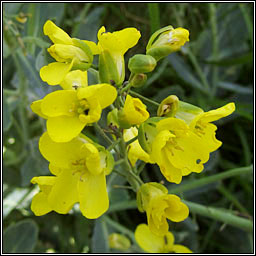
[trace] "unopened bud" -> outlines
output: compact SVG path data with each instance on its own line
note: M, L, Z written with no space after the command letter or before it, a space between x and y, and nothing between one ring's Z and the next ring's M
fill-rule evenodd
M128 67L131 72L136 74L139 73L147 73L153 71L156 65L157 64L155 59L149 55L140 54L136 54L138 55L134 55L131 59L130 57L128 64Z
M109 241L109 247L115 249L125 251L129 249L131 245L131 243L129 239L125 236L117 233L112 233L114 234L109 235L108 239Z
M142 73L137 73L139 74L133 74L135 75L131 78L130 82L132 86L138 88L144 85L147 80L147 75Z
M176 113L178 109L179 101L178 97L174 95L170 95L162 101L158 108L157 112L157 116L173 117Z
M155 32L151 37L146 48L146 54L151 56L154 57L156 61L157 61L173 52L180 50L181 47L188 41L189 41L189 32L187 29L181 28L177 28L175 29L171 26L167 26Z

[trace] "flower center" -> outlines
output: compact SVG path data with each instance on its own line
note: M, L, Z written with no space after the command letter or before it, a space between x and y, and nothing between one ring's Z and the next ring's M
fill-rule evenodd
M89 114L90 106L87 100L85 99L83 99L79 101L79 106L78 104L77 110L76 110L79 116L80 121L86 123L88 123L89 119Z
M86 180L89 173L89 172L86 165L85 159L78 159L80 160L76 160L72 162L72 175L74 175L78 173L80 174L80 181L84 182Z

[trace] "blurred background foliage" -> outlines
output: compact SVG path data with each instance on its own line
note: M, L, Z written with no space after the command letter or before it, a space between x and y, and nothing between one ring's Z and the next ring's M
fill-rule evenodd
M205 111L219 107L229 102L235 102L237 108L234 114L217 122L218 127L217 136L223 143L222 147L212 155L203 172L185 177L179 186L167 183L156 165L146 165L141 175L145 182L152 181L162 182L185 200L206 206L222 209L250 221L253 215L253 178L252 171L253 150L253 3L247 3L59 3L3 3L3 223L4 233L3 248L4 252L30 252L41 253L45 252L76 253L119 252L109 248L107 237L112 232L125 234L134 243L127 252L142 252L135 243L133 233L137 225L146 222L146 215L141 213L136 209L135 194L117 187L126 183L124 179L113 172L107 179L111 205L108 213L96 220L88 220L81 215L77 206L67 215L61 215L53 212L41 217L34 216L30 209L31 198L39 190L29 182L33 176L50 175L47 162L40 154L38 148L38 139L45 129L45 122L32 113L30 106L31 102L39 99L55 89L42 82L39 76L39 71L41 67L52 61L46 50L51 41L43 34L42 28L46 20L50 19L72 36L97 42L97 31L103 24L109 32L135 26L142 34L139 43L126 54L126 63L130 57L137 53L144 53L147 42L153 32L162 27L169 25L184 27L190 31L190 42L185 45L180 52L174 53L158 63L156 70L148 76L147 84L134 91L158 102L171 94L175 94L182 100L202 107ZM175 235L176 243L183 243L195 252L204 253L251 253L253 249L253 238L251 232L224 223L208 216L201 216L195 211L190 211L190 217L182 223L171 223L170 228ZM245 167L246 173L241 175L194 187L189 185L200 179L240 167ZM104 145L104 142L93 129L88 128L87 133ZM156 114L156 106L145 103L152 114ZM93 82L93 76L88 79Z

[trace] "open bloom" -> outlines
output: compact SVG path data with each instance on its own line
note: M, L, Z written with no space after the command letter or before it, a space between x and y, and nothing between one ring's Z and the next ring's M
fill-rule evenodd
M103 25L98 32L98 41L99 39L98 45L100 53L99 60L99 73L101 81L102 82L110 83L110 80L113 80L119 86L123 81L125 76L124 55L128 49L136 45L141 35L137 29L133 28L128 28L118 31L111 33L106 31L105 27Z
M112 86L108 84L98 84L96 85L91 85L84 88L79 88L76 90L61 90L53 92L47 95L43 99L33 102L31 106L32 111L44 118L47 119L47 129L51 139L57 142L66 142L71 140L79 134L86 125L96 122L100 119L102 110L114 102L117 95L116 89Z
M135 231L135 237L136 241L141 248L146 252L151 253L173 253L171 252L178 253L192 253L192 251L186 247L182 245L176 244L174 244L174 235L170 232L167 233L163 236L158 236L151 232L150 228L145 224L141 224L139 225L138 225Z
M69 142L59 143L52 141L47 132L41 136L39 143L39 148L41 153L50 163L49 167L51 172L54 176L48 176L34 177L31 182L39 185L41 191L33 198L31 206L32 211L38 216L43 215L51 211L55 211L62 214L68 213L75 203L79 202L81 212L86 218L93 219L100 217L109 208L109 201L106 186L106 180L105 176L111 172L113 165L113 158L111 154L101 146L94 143L88 138L81 134Z
M155 32L151 37L146 48L147 50L146 55L150 55L156 59L156 61L157 61L173 52L178 51L188 40L189 42L189 31L186 29L180 27L175 29L171 26L167 26Z
M159 166L162 173L168 181L173 182L178 184L182 181L182 176L187 175L192 172L196 172L198 173L202 171L204 167L203 164L209 160L209 151L207 145L194 133L190 130L188 125L183 120L172 117L158 121L156 125L157 133L152 143L152 151L150 156Z
M165 235L168 231L169 227L168 225L167 218L175 222L179 222L184 220L188 217L189 211L188 207L183 203L181 201L179 197L175 195L169 194L167 189L163 185L153 182L149 182L151 183L146 183L141 186L137 193L137 197L138 209L142 212L146 211L149 228L155 235L161 236Z
M73 68L77 68L85 70L89 68L92 62L93 58L93 54L97 54L98 50L96 44L93 42L72 38L64 31L53 23L52 21L48 20L44 25L43 31L52 41L54 44L47 50L50 54L57 62L50 63L46 66L42 67L40 71L40 76L42 80L46 82L50 85L57 85L61 83L69 71Z
M143 161L147 163L152 163L152 161L150 159L149 154L144 151L141 147L137 139L135 141L128 145L127 152L128 150L128 158L132 165L134 167L138 159ZM138 130L136 127L132 127L129 129L125 129L124 132L124 136L123 134L124 139L126 142L132 139L138 135Z
M142 103L140 99L131 97L130 95L127 95L124 106L122 111L120 112L119 117L120 124L124 126L124 128L128 128L134 125L138 125L142 123L148 119L149 118L149 114L147 110L146 111L146 106Z

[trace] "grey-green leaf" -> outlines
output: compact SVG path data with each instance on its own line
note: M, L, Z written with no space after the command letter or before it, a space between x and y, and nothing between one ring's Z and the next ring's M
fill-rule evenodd
M38 236L38 227L36 223L31 219L26 219L8 227L4 233L3 236L3 252L6 253L32 253L35 246L37 242Z

